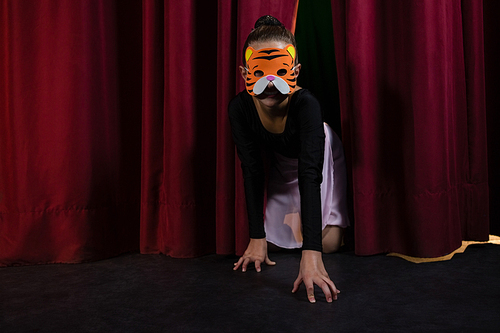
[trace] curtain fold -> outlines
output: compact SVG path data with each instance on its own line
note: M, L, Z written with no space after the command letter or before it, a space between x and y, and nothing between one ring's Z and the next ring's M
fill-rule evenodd
M234 2L219 0L218 5L217 78L217 123L217 154L216 177L217 181L216 190L216 235L217 253L227 254L235 252L237 240L238 235L235 230L242 231L240 227L237 227L235 221L245 221L244 207L240 206L242 202L236 203L236 196L237 168L235 168L235 148L232 139L231 131L227 114L227 105L236 92L237 70L236 30L237 22L236 18L238 5ZM245 235L248 237L248 230Z
M498 171L500 168L500 138L498 132L498 128L500 128L500 119L498 111L500 108L500 96L498 93L500 90L500 65L498 61L500 58L500 43L498 43L498 31L500 31L500 20L498 20L498 13L500 13L500 2L493 0L483 0L484 51L485 79L485 99L487 123L488 167L489 165L488 182L490 193L489 199L490 207L490 233L496 235L500 235L500 174Z
M142 38L143 42L142 107L142 169L148 172L141 172L141 221L149 221L140 224L140 237L141 251L146 253L159 251L156 240L161 230L159 226L161 217L160 210L160 203L163 197L162 179L163 175L163 132L164 114L163 110L164 74L163 68L164 58L164 39L163 18L164 14L163 1L142 1L143 34Z
M463 240L487 240L489 232L489 203L487 133L485 87L484 35L483 30L483 1L469 1L463 0L461 4L463 43L463 49L465 72L464 78L466 89L466 116L467 131L465 135L467 139L467 166L464 171L462 201L463 216L461 220L462 236Z
M332 10L339 80L344 144L352 178L355 225L356 253L362 255L389 252L397 252L413 256L434 257L449 253L459 247L462 239L488 239L488 195L484 95L484 76L482 30L482 1L464 2L464 9L460 2L438 1L405 2L397 1L332 1Z

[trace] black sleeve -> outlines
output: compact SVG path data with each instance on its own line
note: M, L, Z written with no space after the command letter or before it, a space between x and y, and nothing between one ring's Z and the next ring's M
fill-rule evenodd
M325 138L321 109L319 103L313 95L309 94L301 94L300 100L297 100L297 108L300 131L300 148L298 174L301 203L301 215L303 231L303 250L311 250L322 251L322 231L321 188Z
M265 238L264 221L263 211L265 174L261 150L253 132L251 129L250 121L243 111L241 102L234 100L229 105L229 118L231 126L233 138L236 145L238 155L240 160L244 178L245 197L246 201L249 224L249 230L250 238Z

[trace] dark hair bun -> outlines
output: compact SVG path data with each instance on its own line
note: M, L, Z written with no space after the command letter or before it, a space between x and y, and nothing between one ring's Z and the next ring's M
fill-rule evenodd
M261 17L255 22L254 29L256 29L261 26L277 26L284 27L284 26L279 20L274 17L270 15L266 15Z

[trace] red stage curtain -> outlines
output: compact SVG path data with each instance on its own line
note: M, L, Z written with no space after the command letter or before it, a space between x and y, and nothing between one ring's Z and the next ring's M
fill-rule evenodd
M0 0L0 265L87 261L138 250L144 253L163 253L177 257L189 257L212 253L243 253L248 239L241 175L227 119L227 103L244 85L238 74L243 42L259 15L273 14L291 29L298 1L208 1ZM422 256L437 256L454 250L463 238L483 239L487 237L488 212L485 114L483 36L482 1L338 1L332 1L336 57L339 79L344 142L352 176L357 254L370 254L391 251ZM491 93L485 104L494 105L498 99ZM488 124L498 117L490 109Z
M482 1L448 1L444 0L410 1L332 1L335 43L340 90L343 138L353 187L356 253L362 255L389 252L397 252L409 255L427 257L444 255L460 247L462 239L484 240L488 238L488 191L486 143Z
M227 107L230 101L236 94L244 89L243 81L240 76L238 68L241 64L243 46L247 36L251 31L257 18L268 14L276 17L289 29L294 29L295 19L298 1L282 0L268 1L264 0L254 1L231 1L219 0L217 60L217 177L216 195L217 245L217 253L226 254L235 252L240 255L244 252L249 241L247 216L244 197L243 182L239 160L235 153L235 147L231 136L231 132L227 114Z
M140 94L134 97L133 92L140 90L140 39L140 15L136 20L134 2L129 2L118 9L115 1L43 1L17 0L0 2L0 247L0 265L47 263L52 262L77 262L102 258L138 249L139 215L140 148L137 144L140 139Z

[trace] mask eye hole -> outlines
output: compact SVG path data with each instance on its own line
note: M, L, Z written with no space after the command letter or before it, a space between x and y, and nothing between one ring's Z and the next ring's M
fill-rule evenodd
M277 75L280 76L284 76L286 75L288 71L285 69L281 69L277 71Z
M254 76L257 77L262 77L264 75L263 71L257 70L254 72Z

